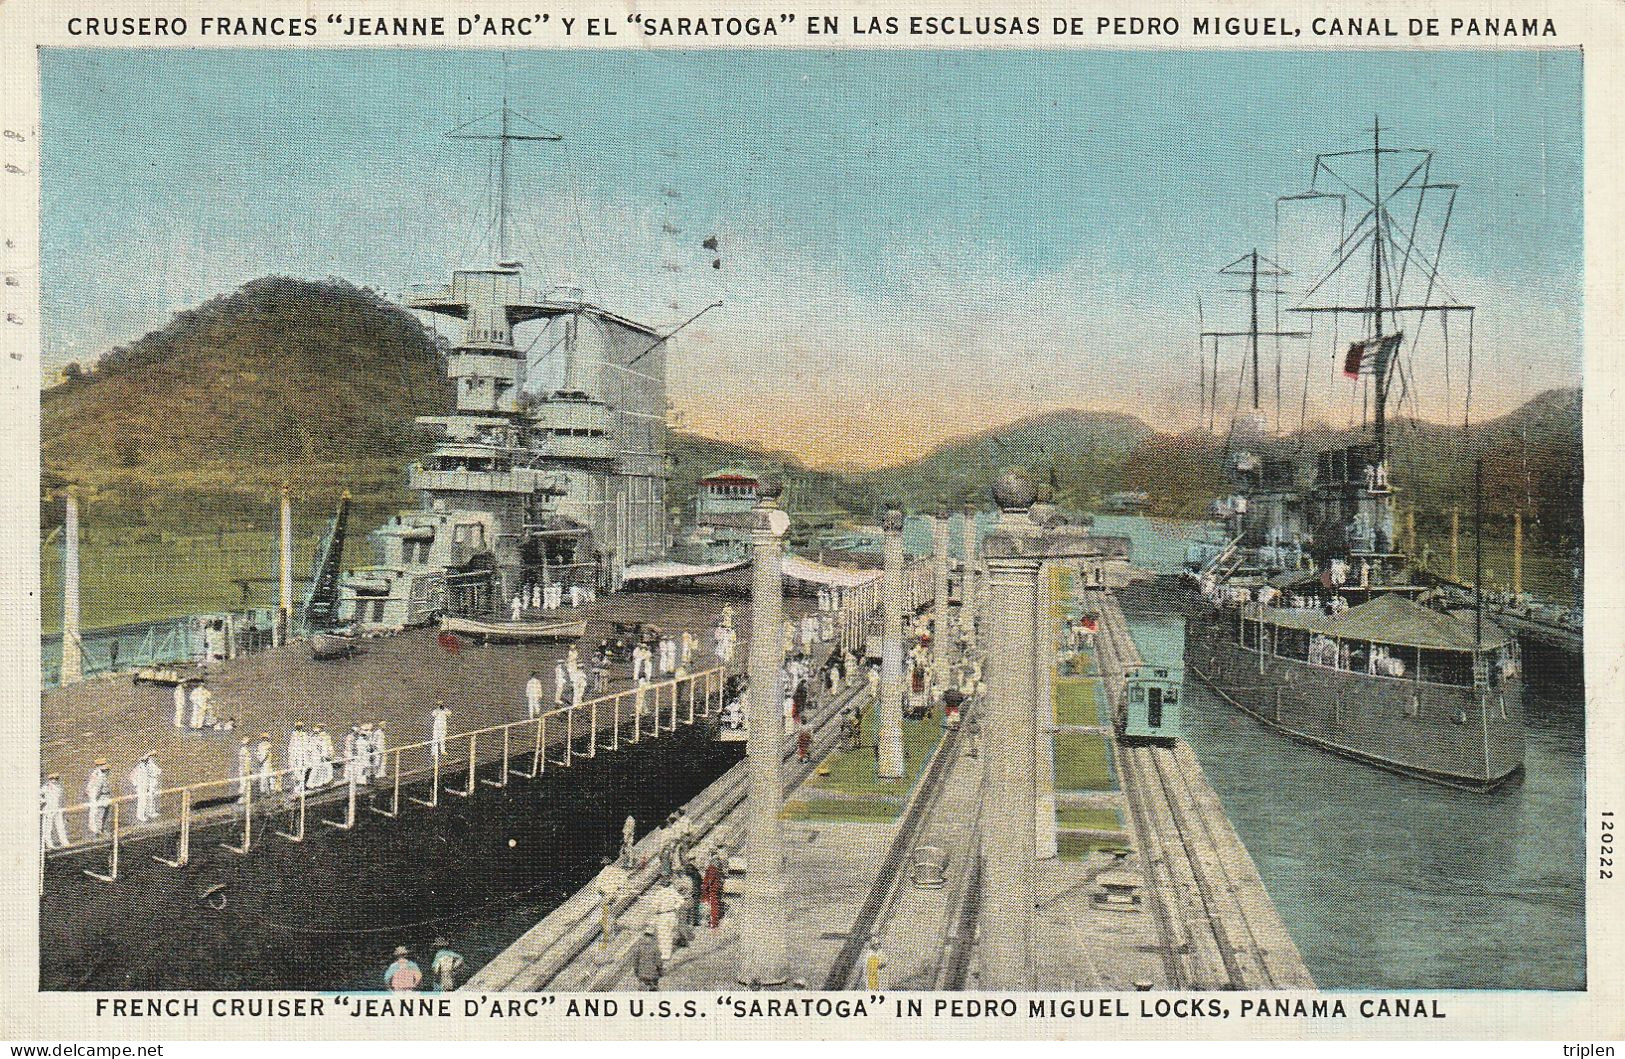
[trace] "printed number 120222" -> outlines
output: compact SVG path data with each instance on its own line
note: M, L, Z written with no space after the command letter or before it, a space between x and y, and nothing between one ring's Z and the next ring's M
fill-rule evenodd
M1614 814L1610 811L1604 811L1601 815L1601 830L1599 846L1599 879L1609 879L1613 877L1612 865L1614 852L1615 832Z

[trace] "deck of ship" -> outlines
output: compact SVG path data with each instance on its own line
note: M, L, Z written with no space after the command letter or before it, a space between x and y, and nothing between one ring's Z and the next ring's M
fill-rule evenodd
M384 722L390 747L429 738L429 712L438 700L450 708L452 733L521 720L526 714L524 687L531 671L540 671L551 707L554 665L568 650L568 644L482 645L464 639L454 652L440 645L435 629L422 628L363 641L364 651L352 660L316 661L303 641L240 657L216 668L208 677L216 715L237 721L233 732L174 728L172 688L134 683L131 674L111 675L44 692L41 700L41 772L61 772L70 805L83 801L83 783L96 757L108 758L115 797L130 794L127 777L134 764L148 751L156 753L165 789L226 778L236 773L238 740L269 731L278 768L283 766L289 732L295 722L325 725L339 745L351 724ZM737 627L748 628L749 601L729 591L707 592L628 592L604 596L588 610L588 629L579 646L585 662L600 639L613 636L613 623L646 622L678 637L685 629L696 635L701 666L714 665L712 633L725 602L735 605ZM611 675L610 691L630 687L628 667L618 665ZM812 603L792 596L785 603L792 614ZM76 838L85 821L70 818L69 825Z

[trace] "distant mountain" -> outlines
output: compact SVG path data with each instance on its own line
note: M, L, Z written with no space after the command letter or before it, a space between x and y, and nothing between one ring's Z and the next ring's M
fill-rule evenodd
M61 478L87 486L101 521L201 531L246 521L262 524L282 482L291 482L306 512L329 510L346 487L369 509L390 509L406 501L403 467L425 450L428 439L410 427L414 416L444 411L452 399L435 336L407 312L369 291L335 280L320 282L269 276L175 316L167 326L105 354L96 366L42 392L42 472L48 482Z
M66 480L88 487L96 521L196 533L241 524L264 526L282 481L293 483L304 522L322 519L345 488L357 498L356 526L370 526L390 510L410 504L403 467L424 453L434 439L410 427L415 416L446 412L454 398L443 372L443 343L408 312L374 293L343 282L267 277L210 301L42 392L42 473L47 486ZM1063 506L1084 510L1117 490L1144 490L1156 515L1199 516L1224 488L1223 440L1200 434L1162 435L1132 415L1065 410L1037 415L943 444L921 459L876 471L811 470L790 456L676 431L670 435L670 509L687 512L698 480L722 467L737 466L781 477L790 510L873 521L888 502L900 502L911 512L987 501L989 484L1004 469L1022 467ZM1423 525L1439 525L1453 504L1470 513L1472 458L1484 457L1491 524L1508 522L1515 507L1525 512L1530 534L1575 542L1583 531L1579 504L1583 480L1579 390L1551 390L1513 412L1470 429L1401 421L1393 429L1396 477ZM1319 428L1292 440L1305 450L1356 438ZM60 519L58 505L46 506L47 526Z
M1391 457L1400 510L1414 509L1420 527L1437 531L1447 529L1452 508L1458 509L1464 521L1472 518L1474 460L1483 458L1486 525L1504 537L1515 511L1524 514L1526 531L1531 537L1577 544L1583 537L1583 443L1580 389L1568 388L1544 392L1507 414L1467 427L1400 419L1391 424ZM1224 470L1224 438L1192 432L1176 436L1154 435L1142 439L1125 462L1122 473L1125 487L1150 493L1153 514L1194 518L1204 513L1210 499L1228 490ZM1316 427L1270 444L1306 456L1320 449L1370 440L1365 433Z
M874 495L902 501L908 510L927 511L944 502L957 511L967 500L988 504L989 484L1006 469L1022 468L1042 487L1050 489L1055 503L1081 509L1102 497L1125 487L1123 474L1126 460L1140 445L1156 435L1150 427L1135 417L1114 413L1065 410L1033 416L943 444L924 457L913 462L853 476Z

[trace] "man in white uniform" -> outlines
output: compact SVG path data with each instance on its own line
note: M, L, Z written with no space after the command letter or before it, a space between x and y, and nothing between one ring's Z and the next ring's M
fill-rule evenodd
M264 796L271 796L276 791L276 780L273 774L274 770L271 738L268 732L262 732L254 752L254 764L258 785L258 793Z
M286 757L290 774L290 781L294 794L305 788L309 766L309 739L302 722L297 722L289 737Z
M686 903L671 879L656 890L651 902L657 939L663 961L669 961L673 953L679 913Z
M85 789L87 805L87 828L91 837L100 837L103 831L104 822L111 799L111 792L106 758L96 758L92 769L87 778Z
M59 773L51 772L47 777L40 790L41 814L41 835L42 847L47 850L65 847L69 842L64 812L65 794Z
M173 724L174 728L184 728L187 722L188 689L185 681L178 681L174 687L173 701L174 705Z
M526 685L526 694L528 717L535 720L540 714L544 691L541 679L538 671L532 671Z
M449 710L441 703L437 703L431 714L431 750L432 758L437 761L444 754L448 730Z
M200 683L193 686L190 693L190 727L195 730L203 728L209 712L209 704L212 694L205 684Z

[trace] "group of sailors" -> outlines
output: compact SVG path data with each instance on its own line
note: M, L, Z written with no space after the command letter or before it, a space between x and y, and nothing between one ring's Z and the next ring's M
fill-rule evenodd
M1348 642L1318 634L1310 638L1307 659L1311 664L1348 671L1355 667L1358 654L1364 654L1364 668L1368 675L1402 678L1406 673L1405 663L1398 657L1392 654L1387 646L1380 644L1373 644L1357 650Z
M1317 611L1330 615L1342 614L1350 608L1347 599L1338 593L1324 598L1317 594L1289 593L1269 584L1253 587L1217 583L1210 577L1205 576L1198 582L1202 594L1210 603L1230 607L1238 607L1251 603L1257 603L1264 606L1288 608L1298 610ZM1334 585L1342 584L1334 570L1332 580ZM1333 567L1339 566L1340 561L1334 561ZM1344 573L1346 578L1346 563Z
M173 711L172 726L178 729L230 731L236 728L235 718L220 719L215 712L213 691L201 680L181 680L176 683L173 695Z
M373 724L352 724L343 739L341 756L333 738L324 725L316 724L308 732L302 722L296 723L289 737L287 753L290 794L294 795L328 787L338 782L368 785L374 777L381 779L387 774L385 725L381 720ZM246 737L240 742L238 763L239 795L245 800L250 779L258 781L260 794L272 794L275 790L269 738L262 732L260 743L250 754ZM438 703L431 715L432 752L443 750L448 709Z
M66 791L59 772L50 772L40 786L41 844L45 850L64 848L71 842L66 817ZM87 836L95 840L107 833L114 796L111 770L106 758L98 757L89 772L84 786ZM147 752L130 771L126 780L135 800L135 822L144 823L158 819L162 771L155 752Z
M546 583L537 582L522 585L510 601L510 612L512 621L520 621L527 610L538 611L552 611L564 607L566 598L570 607L574 608L593 603L597 597L594 585L551 581Z

